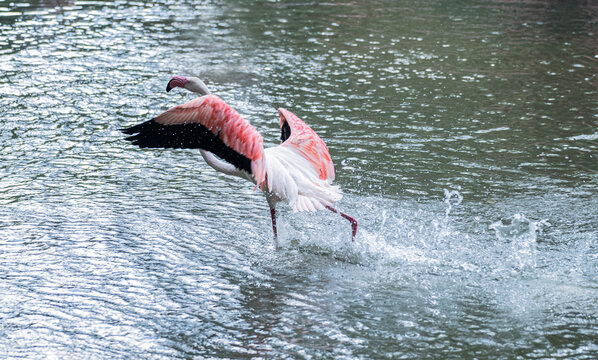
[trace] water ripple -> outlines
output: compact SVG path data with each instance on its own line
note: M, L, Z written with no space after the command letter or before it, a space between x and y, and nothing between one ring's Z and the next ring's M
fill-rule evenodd
M149 3L125 1L33 1L25 3L0 1L0 292L0 353L9 358L147 358L233 358L256 357L294 358L463 357L596 357L598 238L595 209L597 189L595 6L591 4L493 1L473 6L429 1L417 6L402 2L352 4L263 2L241 5L219 1L195 2L166 0ZM119 129L148 119L193 96L182 92L164 93L165 82L174 74L202 76L211 88L244 115L273 146L279 137L276 108L288 107L312 126L328 144L345 195L338 207L360 219L359 239L352 243L347 221L331 213L295 214L280 206L280 250L273 249L268 208L262 195L244 182L215 173L194 150L138 150L123 141Z

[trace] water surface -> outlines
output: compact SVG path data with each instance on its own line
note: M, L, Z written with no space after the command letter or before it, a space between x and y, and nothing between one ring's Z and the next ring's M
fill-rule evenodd
M25 3L0 2L0 355L9 358L415 358L598 358L598 52L598 6L586 1L556 2L536 1L422 2L392 1L333 3L289 2L163 1L150 2L116 1L33 1ZM142 150L124 142L118 129L141 122L194 96L182 91L164 92L171 75L196 75L246 117L264 136L267 146L276 145L279 134L276 108L287 107L311 125L328 144L345 195L338 207L361 220L357 242L351 244L349 224L333 213L295 214L280 205L281 249L274 250L266 201L250 184L214 172L194 150Z

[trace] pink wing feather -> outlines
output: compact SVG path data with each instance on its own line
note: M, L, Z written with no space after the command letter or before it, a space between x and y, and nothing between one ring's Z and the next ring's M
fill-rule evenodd
M206 95L193 100L187 103L176 106L157 116L153 121L165 125L174 125L190 123L200 123L217 136L230 148L251 160L251 170L257 185L261 187L265 179L265 165L263 139L260 133L235 110L218 96L212 95Z
M283 108L279 108L280 126L282 127L286 121L291 129L291 134L289 138L280 145L290 147L297 150L313 165L321 180L327 180L331 182L335 177L335 170L327 147L320 137L303 121L293 113Z

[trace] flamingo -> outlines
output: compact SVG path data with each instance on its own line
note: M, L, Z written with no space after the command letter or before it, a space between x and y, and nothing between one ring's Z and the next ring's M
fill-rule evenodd
M335 178L335 170L327 146L309 126L293 113L283 108L278 109L281 132L281 144L274 147L264 148L262 135L235 110L218 96L211 94L204 82L195 77L174 76L167 84L166 92L178 87L200 94L201 96L184 104L173 107L152 119L120 131L130 135L124 139L142 148L198 148L202 157L212 168L225 174L240 177L250 181L263 191L269 205L275 244L278 248L278 238L275 206L280 202L286 202L294 212L326 209L339 214L350 222L352 230L352 240L355 240L359 222L356 219L333 207L333 203L339 201L342 196L340 186L331 184Z

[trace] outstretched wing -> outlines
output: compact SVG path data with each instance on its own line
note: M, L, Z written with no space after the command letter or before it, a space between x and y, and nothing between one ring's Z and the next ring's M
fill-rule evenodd
M293 113L283 108L278 109L280 119L281 133L281 139L283 142L280 146L292 148L297 151L312 164L321 180L326 180L330 183L335 179L335 170L327 147L320 137L304 122Z
M245 120L229 105L217 96L213 95L206 95L181 105L176 106L159 115L155 119L121 130L130 136L125 139L143 148L198 148L210 151L236 167L251 174L260 187L265 180L265 166L263 142L263 138L251 124Z

